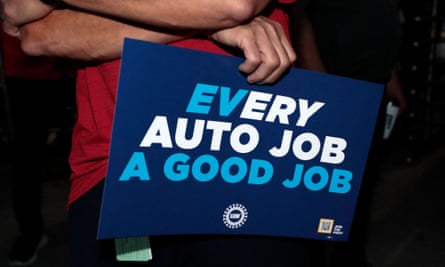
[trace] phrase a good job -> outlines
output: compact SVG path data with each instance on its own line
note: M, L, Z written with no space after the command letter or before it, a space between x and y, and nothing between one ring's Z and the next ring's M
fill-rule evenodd
M184 112L184 116L155 115L149 123L138 146L139 150L133 152L119 178L119 182L150 181L150 164L145 155L144 150L157 146L163 149L174 151L163 163L163 176L174 183L193 179L200 182L210 182L219 177L225 182L233 184L243 182L252 185L265 185L273 179L281 179L282 186L290 189L300 187L313 191L326 190L331 193L346 194L351 190L352 171L334 167L344 162L346 156L347 140L341 137L331 136L318 136L312 132L305 132L304 128L311 119L315 119L317 115L327 103L301 98L297 98L265 92L245 89L234 89L226 86L201 83L196 83ZM276 159L292 159L293 165L286 177L276 177L273 162L260 158L253 158L248 155L262 145L261 133L257 126L261 124L279 124L284 126L281 134L277 136L276 145L267 148L267 156ZM228 143L233 155L223 159L217 154L221 152L223 142ZM215 112L220 120L197 119L196 115L205 116ZM193 158L186 152L204 148L207 152ZM306 162L315 160L323 164L306 166ZM202 142L206 137L210 142Z

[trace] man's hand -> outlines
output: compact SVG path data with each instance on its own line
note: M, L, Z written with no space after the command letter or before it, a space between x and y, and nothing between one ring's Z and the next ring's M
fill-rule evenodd
M7 34L17 38L20 38L20 31L19 27L11 25L6 21L2 21L3 31Z
M5 22L11 27L20 27L20 26L34 21L39 20L48 15L54 8L43 3L39 0L1 0L2 9Z
M241 49L245 57L245 61L239 66L239 70L247 75L247 79L249 83L266 84L273 83L281 77L296 60L296 55L280 24L265 17L260 16L253 19L250 23L219 31L212 33L209 37L213 40L222 44Z

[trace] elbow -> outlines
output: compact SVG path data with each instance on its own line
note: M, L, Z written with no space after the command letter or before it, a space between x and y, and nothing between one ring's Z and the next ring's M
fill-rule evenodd
M43 56L47 55L45 42L42 41L46 39L43 37L38 35L37 33L42 31L36 31L32 30L27 26L23 27L22 27L20 36L21 42L21 48L25 54L32 56Z
M36 42L33 41L28 38L22 38L21 41L21 48L25 54L29 55L30 56L45 56L46 52L45 54L43 47L40 43Z
M259 14L267 5L266 3L258 3L260 2L264 2L266 1L244 0L234 0L229 2L226 6L221 13L231 26L233 26L245 23L251 20Z

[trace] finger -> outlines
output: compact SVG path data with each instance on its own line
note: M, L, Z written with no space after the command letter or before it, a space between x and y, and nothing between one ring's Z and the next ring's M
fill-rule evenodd
M263 23L261 23L254 28L255 41L254 43L259 54L259 65L252 72L248 73L247 80L251 83L261 83L271 75L281 63L280 62L280 57L277 52L272 41L273 37L269 36L268 30L264 27Z
M17 27L10 24L6 21L3 21L3 31L7 34L17 38L21 37L20 36L20 29Z
M267 29L269 35L273 46L275 48L276 54L278 58L279 63L273 70L261 83L273 83L277 81L290 66L293 62L290 56L289 51L289 46L284 32L281 27L277 23L273 22Z
M288 58L292 65L293 64L295 63L297 59L297 55L292 45L292 44L288 38L282 27L276 27L276 29L280 37L281 44L282 44L288 57Z
M262 83L274 83L288 71L289 67L291 67L294 63L296 59L296 54L288 38L280 24L272 20L270 25L272 26L267 28L269 32L269 36L272 36L271 40L277 52L278 57L279 55L280 64Z
M263 23L262 25L265 32L265 40L258 41L258 44L262 58L261 65L247 78L253 80L257 83L263 84L264 83L273 83L287 70L291 63L291 59L289 58L289 54L282 42L282 37L285 36L283 31L280 32L281 28L278 24L268 19L264 18L260 19Z
M262 58L261 53L258 47L257 43L255 39L255 35L249 32L246 32L245 38L240 42L239 48L243 51L245 59L243 63L239 65L239 70L244 73L248 75L252 73L260 66L262 62Z

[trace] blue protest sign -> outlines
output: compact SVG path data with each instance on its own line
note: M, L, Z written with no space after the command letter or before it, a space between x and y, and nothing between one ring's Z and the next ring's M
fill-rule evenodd
M249 84L237 68L243 59L127 39L124 46L107 176L105 183L98 238L108 238L153 235L192 234L245 234L298 237L320 239L347 240L383 89L382 85L295 69L273 86L261 86Z

